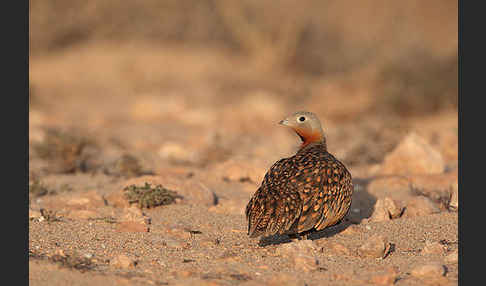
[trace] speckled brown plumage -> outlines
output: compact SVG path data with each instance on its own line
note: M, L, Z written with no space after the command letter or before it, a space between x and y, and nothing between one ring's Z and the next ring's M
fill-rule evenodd
M246 215L248 222L248 233L250 237L267 236L277 234L298 234L312 229L319 230L339 223L347 213L350 208L353 190L352 177L344 165L331 154L327 152L327 148L325 138L317 118L310 112L297 112L290 116L300 118L303 113L308 121L317 120L317 122L311 122L313 126L300 126L299 122L293 124L283 124L293 128L299 135L303 142L301 149L292 157L282 159L273 164L265 176L259 188L251 198L246 208Z

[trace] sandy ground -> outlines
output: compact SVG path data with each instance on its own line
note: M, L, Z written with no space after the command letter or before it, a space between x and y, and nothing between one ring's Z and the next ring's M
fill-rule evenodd
M211 122L185 118L194 110L181 108L181 112L164 119L165 112L156 110L153 105L165 106L165 97L154 97L149 99L123 99L123 110L87 105L82 99L56 103L49 107L40 106L31 109L31 145L30 170L32 185L34 180L46 190L44 194L35 194L31 185L29 233L29 280L32 285L286 285L355 285L372 284L421 285L456 285L458 276L457 259L458 213L448 209L455 183L457 188L457 113L452 111L404 121L405 131L382 135L388 130L373 126L377 120L370 117L368 128L360 129L354 125L362 123L331 121L328 133L329 150L350 166L355 189L351 211L343 224L314 234L308 241L289 240L286 236L263 239L251 239L247 237L244 207L259 184L267 168L278 158L291 155L298 147L298 137L275 124L287 113L279 110L273 114L259 117L258 112L237 110L214 130L212 125L223 111L214 109ZM135 205L130 206L122 194L124 187L133 184L141 186L146 182L159 183L185 197L172 204L140 209ZM54 158L38 156L40 147L68 144L46 131L47 126L96 142L75 156L74 162L61 154L67 150L49 153ZM376 207L378 200L390 198L399 208L398 217L391 219L386 208L384 217ZM418 170L425 165L423 173L388 174L385 170L401 170L408 160L415 162ZM370 256L363 255L360 249L377 234L382 243L371 247L379 248ZM121 167L120 159L126 152L136 158L137 167ZM383 136L390 145L386 154L379 153L388 145L371 145L376 136ZM422 276L416 272L430 264L435 270ZM83 105L82 112L70 113L71 105ZM141 116L137 112L144 100L150 101ZM85 131L72 131L90 124L99 126ZM279 105L279 99L263 96L270 104ZM423 166L412 152L416 152L427 159ZM73 166L77 170L73 173L61 171ZM438 159L419 152L439 154ZM81 124L75 125L78 116L85 118ZM242 137L241 133L250 133L249 139ZM412 143L399 145L411 137ZM254 124L240 123L247 118ZM211 105L200 105L211 111ZM428 200L416 202L418 197Z
M454 28L452 15L437 12L445 21L425 20L435 15L436 7L432 4L422 17L410 9L388 7L364 33L356 30L351 18L375 13L372 5L367 13L353 15L324 27L333 27L346 34L344 44L328 51L337 53L323 62L317 53L312 61L312 47L324 47L327 37L294 49L304 53L293 60L293 71L287 62L269 59L265 53L254 56L208 45L156 43L134 39L117 38L112 26L100 24L107 14L124 31L139 35L137 26L125 24L125 16L142 7L118 7L114 14L109 5L86 5L79 1L79 8L61 14L51 6L33 2L30 69L29 145L29 281L31 285L430 285L458 285L458 218L457 214L458 174L458 108L443 103L454 98L454 85L449 78L457 49L457 36L448 30ZM266 171L276 160L293 155L299 148L299 137L276 123L298 109L314 111L322 121L329 149L351 172L355 189L351 210L342 224L311 235L309 240L291 240L286 236L252 239L248 237L244 209L250 197L257 189ZM228 32L211 9L207 16L187 22L182 12L173 27L188 24L185 37L200 39L188 29L205 31L204 18L212 28L204 37L228 42L222 33ZM155 195L130 203L125 195L129 186L140 189L150 182ZM391 10L400 15L418 15L417 20L385 29ZM141 12L143 27L174 29L160 24L158 15ZM399 69L384 72L393 79L384 79L382 67L392 63ZM88 40L80 44L70 44L76 34L83 39L84 32ZM348 15L348 7L337 5L327 7ZM403 30L418 37L415 42L396 32ZM380 48L373 48L374 38L384 34ZM50 23L53 13L58 13L61 26ZM432 54L437 56L428 65L420 66ZM144 29L141 36L152 37L151 30ZM339 70L354 60L361 63ZM249 42L247 49L262 50ZM335 71L312 69L324 66ZM421 53L413 54L419 42ZM294 72L301 64L305 72ZM312 40L312 29L305 39ZM321 19L316 11L313 21ZM156 205L164 198L167 204Z

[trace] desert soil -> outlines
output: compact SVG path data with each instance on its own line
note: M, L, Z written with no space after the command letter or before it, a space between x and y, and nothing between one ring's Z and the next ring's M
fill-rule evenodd
M153 44L135 38L129 41L104 40L114 27L99 30L100 37L57 50L41 50L41 41L72 26L55 24L56 31L48 30L50 15L40 6L31 11L31 32L29 132L29 281L31 285L322 285L458 285L458 115L456 106L440 105L458 91L446 85L457 79L457 69L451 80L420 67L423 57L397 53L415 49L405 41L389 40L401 49L377 50L381 54L357 68L317 76L287 70L285 64L275 66L265 61L266 57L254 57L212 46ZM308 240L290 239L286 236L249 239L244 209L252 194L257 190L266 171L276 160L295 154L300 144L297 135L276 124L287 115L298 110L314 111L321 119L330 152L347 166L352 175L355 189L350 212L341 224L311 235ZM422 34L410 33L431 41L417 41L439 61L451 57L457 61L457 34L442 32L433 22L406 26L427 28ZM407 77L405 85L383 85L382 65L396 56L404 59L396 64L415 67L400 73L386 72L400 79ZM126 197L131 189L153 194L137 201ZM59 20L69 23L85 19L75 11ZM354 25L349 25L349 52L364 38L351 38ZM339 70L341 59L337 54L329 64ZM448 87L437 97L427 96L443 87ZM370 39L383 33L377 27ZM355 58L366 58L371 53L362 53ZM449 25L440 27L456 27L451 17ZM397 29L386 34L395 38ZM83 13L91 11L91 4Z
M88 94L84 97L60 97L54 102L42 101L32 104L30 114L30 162L29 279L32 285L287 285L352 285L375 284L418 285L456 285L458 277L458 219L452 195L457 189L457 112L453 110L420 117L393 119L400 128L394 129L383 123L387 119L374 116L345 120L317 111L326 129L330 152L348 165L355 187L351 210L342 224L312 235L308 241L291 240L286 236L261 239L248 238L244 209L251 195L256 191L267 168L281 157L291 156L299 146L298 137L276 123L296 107L275 96L260 91L257 97L247 97L232 105L190 102L200 98L183 95L153 95L110 98ZM147 182L175 191L183 197L170 204L141 209L123 196L124 188L131 185L142 186ZM33 62L32 67L34 73L53 63ZM257 109L260 100L266 101L265 110Z

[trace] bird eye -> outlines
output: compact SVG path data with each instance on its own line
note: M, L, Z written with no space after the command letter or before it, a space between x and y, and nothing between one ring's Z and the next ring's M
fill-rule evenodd
M303 116L302 115L299 119L300 123L301 122L305 121L306 118Z

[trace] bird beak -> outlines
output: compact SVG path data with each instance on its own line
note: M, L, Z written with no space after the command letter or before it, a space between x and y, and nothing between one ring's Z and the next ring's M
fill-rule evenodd
M289 121L286 119L282 120L279 122L280 125L289 126Z

